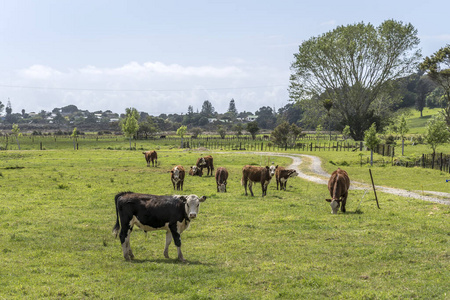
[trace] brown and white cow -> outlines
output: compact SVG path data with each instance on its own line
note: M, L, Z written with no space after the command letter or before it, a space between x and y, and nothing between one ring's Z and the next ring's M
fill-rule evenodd
M286 169L283 167L279 167L276 169L275 176L276 177L277 191L279 186L280 186L280 190L285 190L286 192L286 185L287 181L290 177L294 177L298 176L298 174L296 170L292 169Z
M173 168L170 172L171 172L171 179L174 189L179 190L183 190L183 186L185 175L185 169L180 165L178 165L174 167Z
M188 174L192 176L200 176L200 178L203 174L202 170L198 167L195 165L190 167L190 170Z
M217 192L227 192L226 189L228 174L228 172L226 168L224 167L219 167L216 172L215 176L217 187Z
M262 196L265 196L267 193L267 187L275 173L278 166L271 166L261 167L255 166L247 165L243 167L243 175L240 183L244 186L245 190L245 195L247 195L247 184L248 182L248 187L252 196L254 196L252 189L252 184L255 183L260 182L262 187Z
M146 152L141 152L145 155L145 159L147 163L147 167L149 167L151 161L153 168L156 164L157 167L157 152L155 151L144 151Z
M166 242L164 252L164 257L169 258L168 252L168 248L173 238L177 249L179 261L185 261L181 251L181 233L189 227L191 220L196 218L198 214L200 202L205 202L206 196L200 197L193 195L179 196L181 195L167 196L141 194L130 192L123 192L115 195L116 217L116 223L113 229L115 236L119 235L122 247L123 255L126 260L135 259L130 246L130 235L133 229L134 224L146 232L156 230L166 230Z
M213 157L210 155L206 155L208 156L198 158L196 165L202 170L205 168L207 169L207 175L209 175L213 176L214 167L213 162Z
M333 172L328 182L328 189L330 193L331 199L326 199L327 202L329 202L332 209L332 214L337 214L340 204L341 206L341 212L345 213L345 209L346 201L348 196L348 192L350 185L350 180L347 172L339 168Z

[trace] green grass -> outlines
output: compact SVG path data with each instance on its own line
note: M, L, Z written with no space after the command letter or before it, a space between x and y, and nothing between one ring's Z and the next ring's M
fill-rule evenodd
M422 117L420 117L420 112L414 109L410 109L409 111L409 115L406 119L408 125L410 129L408 133L411 134L425 134L426 132L426 127L427 123L432 117L433 116L439 113L442 109L438 108L434 108L432 109L428 108L424 108L423 112L422 113Z
M215 167L226 166L230 174L227 194L217 194L213 177L186 177L184 194L206 195L208 199L201 205L199 216L182 236L184 257L189 261L185 264L176 261L176 250L172 243L169 253L172 259L165 259L163 255L165 234L161 231L146 234L137 228L132 232L131 243L137 260L129 263L123 259L120 243L111 233L115 220L114 195L122 190L158 194L174 194L168 172L174 164L181 164L187 168L200 156L208 153L164 149L157 152L160 164L157 168L148 168L140 151L112 150L0 151L0 186L3 196L0 205L0 299L53 299L57 298L80 299L295 299L396 299L400 298L445 299L449 298L450 263L449 206L441 205L379 193L381 210L376 208L373 196L367 194L357 210L363 191L351 191L346 214L331 215L329 206L324 200L328 195L326 186L310 183L297 178L289 180L287 191L277 191L275 181L269 185L268 196L262 198L260 185L254 188L256 197L246 197L240 182L242 165L270 162L284 166L290 163L289 159L264 155L237 154L233 152L213 153ZM422 183L431 183L437 171L430 170L429 176L417 175L417 170L405 169L406 177L422 176ZM349 159L331 152L319 152L327 160L340 161ZM386 169L381 167L374 172L377 181ZM389 172L392 181L401 184L394 172ZM352 176L359 177L356 167L350 166ZM324 167L328 170L337 166L327 162ZM368 171L364 166L360 174Z

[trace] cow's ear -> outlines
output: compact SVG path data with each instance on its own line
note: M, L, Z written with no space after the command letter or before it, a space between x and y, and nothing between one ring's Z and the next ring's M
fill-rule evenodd
M187 198L184 196L179 196L179 199L184 203L188 202L187 201Z
M268 166L265 167L267 168L265 169L270 170L270 167Z
M279 168L278 167L278 165L276 165L275 169Z
M206 196L202 196L199 200L201 202L207 201L206 200L207 197Z
M331 202L333 200L331 199L324 199L328 202Z

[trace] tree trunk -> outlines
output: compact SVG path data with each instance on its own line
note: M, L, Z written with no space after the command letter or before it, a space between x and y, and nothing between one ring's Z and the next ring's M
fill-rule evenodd
M371 157L370 162L371 160L371 166L373 166L373 150L371 150Z
M404 139L402 136L402 156L404 156Z

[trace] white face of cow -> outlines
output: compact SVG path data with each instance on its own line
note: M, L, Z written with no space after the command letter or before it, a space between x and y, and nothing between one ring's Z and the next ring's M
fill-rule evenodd
M275 166L271 165L269 168L269 173L272 178L275 174L276 168L279 166Z
M176 181L180 179L180 170L176 167L172 170L173 178Z
M224 183L220 184L219 184L218 188L219 186L219 192L225 192L226 186L226 184Z
M336 201L337 200L332 200L330 203L330 205L332 209L331 213L333 214L337 214L340 206L340 202Z
M193 166L191 167L193 174L196 174L198 170L198 167L197 166Z
M297 171L292 172L289 176L290 177L296 177L300 174L297 173Z
M199 165L203 167L204 166L206 166L206 162L204 158L205 157L202 157L199 162Z
M187 216L191 219L192 219L196 218L197 214L198 214L200 202L204 202L206 200L206 196L199 197L195 195L189 195L187 196L183 196L186 198L186 202L185 207Z

